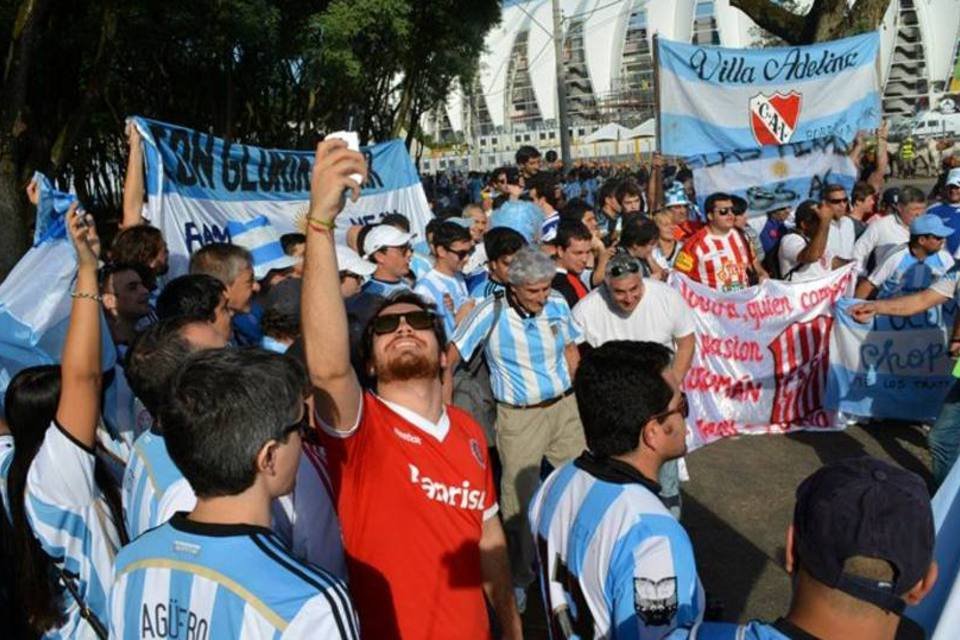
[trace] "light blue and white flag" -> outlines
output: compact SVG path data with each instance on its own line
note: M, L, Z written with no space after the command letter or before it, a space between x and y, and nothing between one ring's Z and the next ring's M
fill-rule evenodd
M301 230L308 209L310 181L314 151L267 149L220 138L187 128L137 117L132 117L143 139L148 200L145 214L164 234L170 253L169 279L185 273L192 253L204 245L215 242L231 242L228 221L246 222L264 215L280 234ZM360 149L368 162L368 176L357 203L347 200L343 211L337 219L337 238L342 243L349 226L377 222L384 214L398 212L409 218L412 232L422 236L431 214L418 174L402 141L394 140Z
M874 129L880 125L881 110L877 61L880 41L878 31L862 35L808 46L760 49L736 49L689 44L658 39L660 115L661 152L668 155L685 156L807 141L819 138L838 137L849 143L860 129Z
M944 399L955 380L951 375L952 363L947 346L947 329L952 327L957 304L953 300L925 312L909 317L876 316L869 325L858 323L848 313L849 307L862 301L851 299L838 300L834 313L834 325L830 343L830 361L825 406L856 416L921 421L935 420L939 412Z
M761 215L771 210L786 207L793 209L802 201L809 198L819 200L823 187L829 184L841 184L849 193L857 179L857 169L849 157L847 146L839 139L818 139L811 142L799 143L688 157L685 161L693 171L695 188L702 211L706 197L715 192L724 192L742 197L748 204L748 214L752 217Z
M279 234L266 216L261 215L247 221L230 220L227 224L227 231L231 238L232 243L246 248L252 256L254 275L257 280L264 278L271 270L280 270L289 268L296 264L299 260L284 253Z
M957 637L957 631L960 627L960 498L960 464L955 464L942 485L932 499L935 535L934 557L938 567L938 577L930 593L916 606L908 608L904 614L922 626L931 640L952 640Z
M76 196L55 190L45 176L38 173L34 176L39 188L39 202L37 207L34 244L0 285L0 409L3 404L3 394L13 376L24 368L59 362L69 320L72 301L69 294L73 289L77 269L76 256L65 227L65 213ZM101 324L103 371L114 366L117 355L104 320Z

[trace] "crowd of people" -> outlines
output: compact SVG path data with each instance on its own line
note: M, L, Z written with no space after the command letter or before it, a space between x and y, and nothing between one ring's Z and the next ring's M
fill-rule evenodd
M682 384L697 349L693 316L667 278L674 271L721 293L735 292L772 278L804 282L853 263L858 275L856 317L915 314L956 297L952 271L960 246L960 167L944 171L935 203L914 186L883 188L885 166L872 166L850 191L834 183L794 208L773 208L756 228L748 220L748 203L738 196L713 192L698 207L691 171L654 156L648 166L624 173L611 165L571 171L529 146L517 150L515 165L471 177L454 201L437 202L423 238L411 232L410 220L397 212L341 235L336 222L346 196L356 199L367 171L364 156L334 139L317 145L304 232L273 236L264 252L264 230L205 245L190 257L189 274L167 278L168 250L162 234L143 217L143 156L132 129L121 229L109 248L101 248L94 220L73 204L65 222L79 262L61 363L20 370L7 386L0 444L4 596L14 611L9 637L120 638L521 638L521 616L538 586L551 638L888 638L918 630L900 615L928 593L937 577L930 493L919 476L869 457L819 468L797 488L793 521L787 530L786 569L793 577L793 598L777 622L725 623L700 584L695 550L679 518L688 408ZM953 389L929 435L935 485L943 481L960 451L960 384ZM102 371L101 345L110 338L120 355L116 368ZM107 388L129 403L107 416ZM950 353L960 353L960 329L954 329Z

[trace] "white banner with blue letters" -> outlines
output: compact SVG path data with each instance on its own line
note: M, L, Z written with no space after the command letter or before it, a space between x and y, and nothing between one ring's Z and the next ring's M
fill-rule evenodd
M737 49L690 44L658 39L658 69L661 151L667 155L686 156L838 137L848 143L854 139L858 130L871 130L880 126L881 112L878 69L879 33L871 33L808 46L758 49Z
M302 230L309 202L310 180L314 151L268 149L227 140L180 126L133 117L143 139L146 168L146 188L148 199L144 214L163 232L170 251L170 278L185 273L192 253L204 245L215 242L230 242L227 221L244 221L265 215L280 234ZM431 213L417 172L402 141L394 140L360 149L368 161L368 176L357 202L346 201L345 209L337 219L337 236L341 243L349 226L376 222L386 213L399 212L410 220L412 231L422 237Z

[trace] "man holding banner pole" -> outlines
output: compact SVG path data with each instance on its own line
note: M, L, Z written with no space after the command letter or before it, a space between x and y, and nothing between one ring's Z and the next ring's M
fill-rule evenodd
M933 486L937 487L943 482L960 453L960 379L956 379L944 401L940 412L927 437L932 460ZM906 317L920 313L951 300L956 296L960 281L954 277L943 277L934 282L928 289L905 296L862 303L851 307L850 312L854 319L863 323L870 322L875 314ZM954 358L960 357L960 313L953 326L949 343L949 355ZM958 376L955 368L953 376Z

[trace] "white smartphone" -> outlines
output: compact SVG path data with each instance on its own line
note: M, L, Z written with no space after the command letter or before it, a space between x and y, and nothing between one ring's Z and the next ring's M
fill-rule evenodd
M339 139L346 142L350 150L359 152L359 137L356 131L337 131L327 135L325 139ZM350 177L360 185L362 185L362 175L354 173Z

